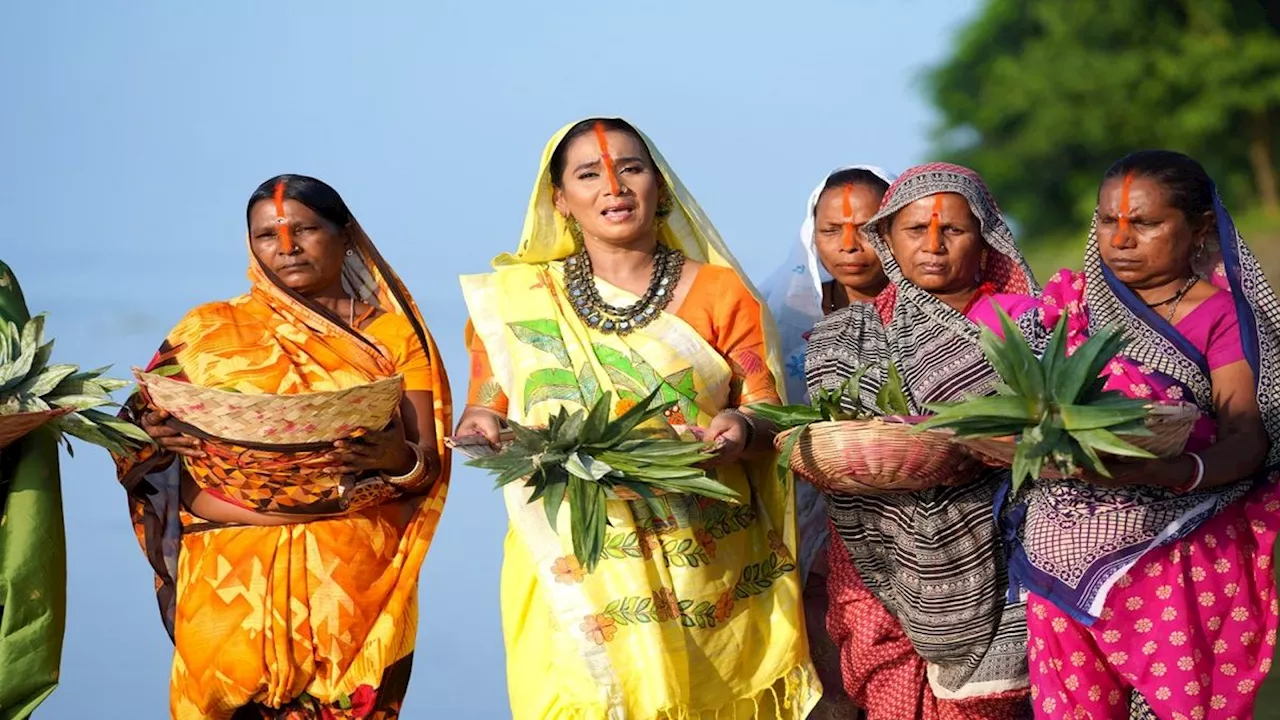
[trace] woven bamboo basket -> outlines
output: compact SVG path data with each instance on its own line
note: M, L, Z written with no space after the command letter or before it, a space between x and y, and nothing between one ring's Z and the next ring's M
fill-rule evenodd
M788 460L790 469L824 491L838 494L861 495L913 491L937 486L962 484L973 479L981 468L971 462L965 453L951 441L949 433L938 431L912 432L912 424L905 422L891 422L877 418L869 420L822 422L809 425L794 447ZM800 432L801 428L794 428L778 435L774 443L781 451L792 433Z
M1172 457L1182 453L1200 412L1197 407L1187 402L1150 405L1145 423L1152 436L1120 436L1126 441L1159 457ZM991 438L967 438L954 440L970 453L990 465L1001 467L1012 467L1016 446L1013 436ZM1064 475L1051 467L1041 471L1041 477L1047 479L1063 479ZM1104 462L1113 456L1102 454Z
M71 412L71 409L52 409L54 410L21 413L0 416L0 449L7 447L31 432L57 417Z
M237 393L205 387L135 370L136 379L152 405L169 412L174 418L216 438L237 443L295 445L332 441L346 437L359 428L379 431L389 423L402 397L403 380L398 376L338 391L285 395Z

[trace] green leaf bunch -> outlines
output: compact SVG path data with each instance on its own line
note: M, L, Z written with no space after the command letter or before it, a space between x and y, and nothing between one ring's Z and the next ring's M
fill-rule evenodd
M71 446L63 434L69 435L119 454L124 454L131 448L152 443L142 428L96 408L119 407L109 396L112 392L126 388L131 383L106 377L107 367L86 371L69 364L50 364L54 342L44 340L44 314L30 318L22 327L11 321L0 324L0 416L62 409L69 411L53 419L50 424L71 453Z
M1100 374L1129 342L1121 328L1109 327L1091 336L1070 355L1066 353L1067 323L1066 313L1059 319L1044 354L1038 358L1012 319L998 308L1004 338L983 327L980 340L984 354L1002 379L994 396L968 396L960 401L925 406L935 415L916 429L951 429L961 438L1015 437L1016 447L1012 470L1014 493L1026 479L1038 478L1047 465L1070 477L1081 467L1106 477L1112 476L1100 458L1101 454L1134 458L1151 458L1155 456L1121 438L1151 435L1145 424L1148 402L1103 389L1107 379Z
M661 415L675 403L659 403L657 390L612 421L613 393L605 392L588 411L570 412L563 407L550 418L546 428L535 428L508 421L516 439L494 455L470 460L466 464L494 473L497 487L523 480L533 491L529 502L543 500L548 522L555 528L562 504L568 500L573 551L580 564L590 573L602 557L607 523L606 499L617 496L616 490L630 491L650 504L656 513L665 514L656 501L659 493L692 494L734 503L741 499L733 490L708 476L697 465L707 460L706 444L666 437L643 426Z

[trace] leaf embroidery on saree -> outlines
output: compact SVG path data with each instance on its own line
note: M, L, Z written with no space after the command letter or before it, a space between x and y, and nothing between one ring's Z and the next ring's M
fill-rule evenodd
M619 627L675 621L688 628L713 629L730 618L739 600L743 600L766 593L777 580L796 569L791 552L779 541L775 543L771 532L771 544L776 548L764 561L746 566L734 587L719 595L714 601L706 600L680 599L670 588L662 587L650 597L634 596L615 599L607 604L601 613L585 617L580 629L596 644L603 645L616 637Z

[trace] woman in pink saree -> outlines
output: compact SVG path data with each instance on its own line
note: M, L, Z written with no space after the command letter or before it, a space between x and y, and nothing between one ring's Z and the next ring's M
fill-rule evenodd
M1070 347L1078 346L1092 331L1114 324L1129 328L1132 342L1106 372L1107 388L1152 401L1194 403L1202 412L1183 455L1174 458L1114 464L1112 478L1090 476L1081 481L1040 481L1029 484L1004 513L1012 579L1027 590L1030 670L1037 718L1129 718L1132 703L1136 718L1249 718L1260 683L1270 668L1278 623L1272 553L1280 520L1276 470L1280 462L1280 304L1219 199L1211 179L1194 159L1168 151L1144 151L1124 157L1106 173L1082 273L1060 272L1044 290L1044 324L1051 327L1066 312Z

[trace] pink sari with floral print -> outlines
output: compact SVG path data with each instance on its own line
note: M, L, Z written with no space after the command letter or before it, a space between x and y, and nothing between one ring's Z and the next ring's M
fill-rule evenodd
M1138 694L1159 718L1252 718L1256 692L1270 668L1279 623L1272 555L1280 522L1279 474L1273 471L1234 484L1179 496L1147 485L1108 489L1071 481L1035 482L1004 515L1013 580L1029 590L1028 617L1030 673L1037 718L1129 718L1131 696ZM1274 442L1273 422L1276 319L1280 310L1253 259L1239 241L1224 210L1219 209L1223 261L1210 278L1221 289L1172 327L1143 307L1133 310L1138 348L1109 365L1107 387L1133 397L1197 403L1204 411L1188 443L1189 452L1205 448L1216 440L1207 372L1241 360L1249 361L1259 379L1259 402ZM1044 323L1051 327L1066 312L1071 349L1082 343L1110 299L1135 307L1126 290L1101 269L1092 237L1084 274L1063 271L1046 286ZM1166 373L1152 367L1163 359L1141 345L1145 333L1160 332L1183 357L1190 358L1203 375L1174 377L1181 364L1165 363Z

